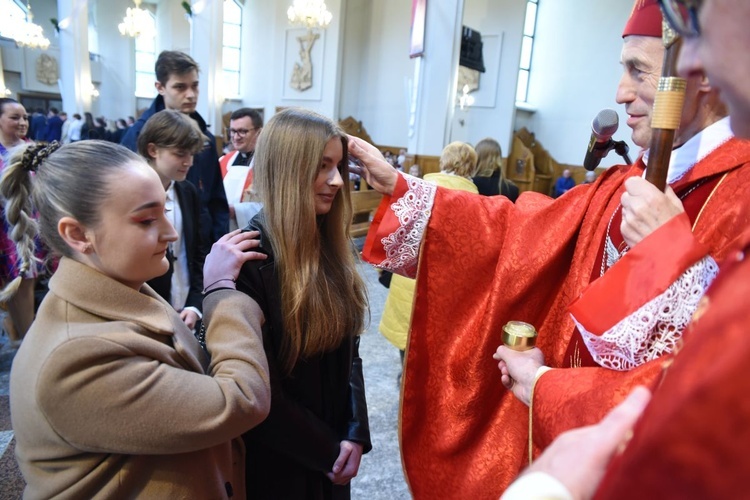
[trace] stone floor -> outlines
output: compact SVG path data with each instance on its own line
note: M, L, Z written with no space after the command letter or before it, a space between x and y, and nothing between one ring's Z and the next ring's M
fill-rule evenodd
M411 498L402 471L398 440L398 422L399 388L397 377L401 370L401 363L398 349L392 345L379 333L378 328L388 290L377 281L377 270L366 264L361 264L360 271L368 286L371 314L369 329L361 338L360 352L363 362L369 415L373 446L373 450L363 458L359 474L352 482L352 499L395 500Z
M387 291L377 280L377 271L369 265L360 264L360 271L367 284L371 310L368 331L362 336L360 353L363 360L373 450L363 458L359 474L352 482L352 499L397 500L411 498L402 471L397 437L399 393L397 378L400 371L400 361L398 351L379 334L378 327ZM13 456L13 435L10 424L8 398L8 384L10 368L14 351L7 346L7 336L0 338L0 500L20 498L22 485Z

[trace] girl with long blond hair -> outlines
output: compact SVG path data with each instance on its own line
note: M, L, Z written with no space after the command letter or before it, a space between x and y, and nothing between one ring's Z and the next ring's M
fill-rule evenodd
M259 137L255 155L254 188L265 206L247 228L261 232L261 250L269 259L245 264L238 279L237 288L249 294L262 307L266 320L263 328L264 344L271 374L272 402L270 415L260 426L246 434L248 498L349 498L349 481L356 475L362 454L371 449L361 361L358 353L359 335L363 331L367 304L365 286L356 269L355 256L348 233L351 217L351 203L344 179L348 179L347 137L337 125L323 116L301 109L286 109L272 118Z

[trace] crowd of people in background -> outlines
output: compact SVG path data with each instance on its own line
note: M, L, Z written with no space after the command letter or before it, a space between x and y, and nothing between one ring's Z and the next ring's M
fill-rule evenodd
M89 139L98 139L119 144L128 128L135 123L135 118L131 116L109 120L103 116L95 117L89 112L84 112L83 116L78 113L73 113L70 117L66 111L61 111L52 105L46 112L43 108L36 108L28 118L29 126L27 138L36 142L49 142L57 141L64 144Z

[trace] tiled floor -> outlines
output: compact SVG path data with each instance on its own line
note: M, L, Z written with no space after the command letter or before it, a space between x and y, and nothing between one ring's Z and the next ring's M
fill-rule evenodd
M9 374L13 356L15 351L7 346L8 338L4 335L0 340L0 500L19 499L23 490L24 483L14 457L14 444L10 418L9 397Z
M386 341L377 331L388 290L378 283L376 270L368 265L360 264L360 271L367 283L371 309L369 329L361 338L361 355L363 359L368 406L373 445L373 450L363 458L359 474L352 482L352 499L397 500L410 498L402 472L398 445L397 430L399 393L397 382L400 366L398 350ZM14 351L7 346L7 337L1 337L0 342L0 500L20 498L24 486L13 455L13 445L8 396L8 383L11 364Z

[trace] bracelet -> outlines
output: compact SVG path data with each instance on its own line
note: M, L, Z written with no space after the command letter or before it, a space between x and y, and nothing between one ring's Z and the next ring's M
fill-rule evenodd
M236 291L236 288L224 287L217 287L211 289L204 293L203 294L204 299L215 292L226 290Z
M231 278L223 278L218 280L217 280L210 284L205 287L202 291L202 295L206 295L208 291L209 288L223 281L231 281L232 283L236 283L236 280Z

